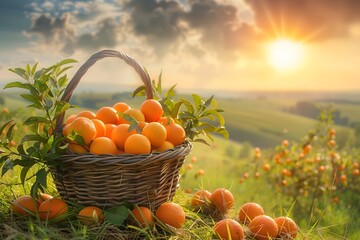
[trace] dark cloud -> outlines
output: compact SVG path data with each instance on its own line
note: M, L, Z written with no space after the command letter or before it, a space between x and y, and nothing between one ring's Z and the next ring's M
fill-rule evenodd
M312 40L319 40L336 37L346 37L349 33L349 27L355 23L360 23L360 0L303 0L299 1L293 0L245 0L251 7L254 13L256 25L270 35L276 35L276 32L297 37L311 37Z
M87 33L80 36L78 40L77 45L78 47L92 50L94 49L98 49L102 47L113 47L116 45L117 39L117 26L113 19L109 18L103 20L98 23L97 32L93 33Z

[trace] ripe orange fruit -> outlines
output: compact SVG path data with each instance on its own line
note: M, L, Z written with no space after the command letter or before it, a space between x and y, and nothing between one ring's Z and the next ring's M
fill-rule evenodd
M81 209L81 210L78 214L78 216L77 216L80 221L87 225L96 225L101 224L104 220L105 218L102 209L98 208L100 207L92 206L88 206Z
M112 139L105 137L99 137L95 139L94 140L90 146L90 153L97 154L117 154L117 149L116 145Z
M139 109L132 108L130 109L129 109L124 112L123 113L128 115L133 118L138 122L145 122L145 118L143 114ZM119 120L119 124L125 123L130 124L130 122L126 120L122 117L120 117Z
M200 208L205 205L208 205L210 202L211 193L207 190L198 190L192 197L191 202L191 206L196 208Z
M101 120L97 119L91 119L91 120L94 124L96 129L97 135L96 133L96 138L99 137L105 136L106 131L106 127L104 123Z
M220 239L225 240L240 240L244 239L244 232L243 228L239 223L234 220L230 219L224 219L218 222L217 222L213 229Z
M158 121L162 115L163 114L163 110L162 106L157 100L151 99L146 99L142 104L140 108L141 112L144 114L146 122L151 122Z
M50 195L45 193L40 193L37 199L37 200L40 204L45 201L52 198L54 197Z
M111 138L119 149L124 149L124 146L125 142L129 136L137 133L135 129L129 131L130 125L128 124L121 124L117 126L112 130Z
M163 144L159 146L154 149L155 152L163 152L169 149L175 148L173 147L175 146L171 143L167 141L163 141L165 142Z
M125 153L136 154L149 154L151 151L151 144L147 137L143 136L145 135L137 134L137 133L129 136L126 140L124 145L124 149Z
M105 130L106 128L105 133L105 137L110 138L111 138L113 129L118 125L112 124L105 124Z
M96 113L96 118L100 120L105 124L117 124L119 120L119 117L116 110L114 108L105 106L99 109Z
M249 224L253 218L260 215L264 215L264 210L261 205L258 204L253 202L248 202L244 204L240 207L239 216L239 221L245 224Z
M291 218L283 216L281 216L274 219L277 224L279 229L279 233L280 237L284 237L287 239L295 239L297 235L298 230L298 226L296 224Z
M154 220L153 215L150 209L146 207L142 206L138 207L137 205L131 212L132 212L132 219L138 226L143 227L151 226L153 224Z
M97 115L93 112L88 110L84 110L80 112L79 112L76 117L85 117L91 120L92 118L93 120L96 116Z
M86 153L89 151L86 148L78 144L74 143L69 143L68 148L70 152L80 154Z
M36 213L38 208L38 202L30 196L29 195L25 195L20 197L19 197L12 202L11 205L11 210L16 214L25 216L28 215Z
M138 124L138 128L142 130L143 130L143 128L149 123L145 122L139 122Z
M38 212L40 220L52 220L56 218L62 217L64 215L68 212L68 206L66 202L61 199L56 198L52 198L45 201L40 204Z
M184 129L178 124L170 124L165 127L166 128L167 136L166 140L170 142L175 146L176 146L183 143L185 141L186 133Z
M118 102L114 104L113 107L117 112L121 112L121 113L125 111L130 109L131 108L127 103L123 102Z
M85 117L79 117L75 119L70 123L71 124L65 126L63 130L64 130L64 135L66 136L72 132L73 131L75 131L78 135L82 136L83 139L86 145L90 145L91 141L95 139L97 132L96 134L96 129L94 123L89 119Z
M166 139L167 134L166 130L164 126L158 122L150 122L143 128L142 133L142 134L148 138L152 146L157 147L161 146L165 141Z
M65 122L65 125L67 125L73 121L77 116L76 114L73 114L68 117L67 118Z
M185 213L182 207L179 205L173 202L168 202L161 204L158 208L155 213L156 218L160 221L165 224L167 224L176 228L180 228L184 225L185 221Z
M251 220L251 221L249 225L249 229L254 237L258 240L266 240L274 238L277 236L279 231L278 226L274 219L266 215L260 215Z
M212 206L215 207L216 210L223 214L225 213L233 206L234 202L234 198L232 193L228 190L224 188L218 188L211 194L210 199Z
M174 124L175 122L173 118L166 116L161 117L158 121L159 122L163 125L166 126L170 124Z

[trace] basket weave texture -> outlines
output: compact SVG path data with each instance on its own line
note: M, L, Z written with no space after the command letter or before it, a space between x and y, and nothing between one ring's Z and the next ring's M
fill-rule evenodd
M155 209L162 203L172 199L178 187L179 175L179 171L183 163L186 156L190 153L192 146L188 141L164 152L156 152L149 154L132 155L134 154L111 155L107 154L97 155L89 153L83 154L68 153L56 159L60 166L50 169L52 173L57 190L63 199L81 204L87 206L97 206L103 208L122 205L128 202L149 207ZM64 93L62 100L69 102L73 92L80 80L87 70L99 60L108 57L114 57L119 58L124 61L138 73L145 86L147 98L152 98L152 91L150 78L146 71L135 60L129 56L120 52L112 50L103 50L92 55L79 69L69 83ZM64 113L57 120L56 132L61 132L64 124Z

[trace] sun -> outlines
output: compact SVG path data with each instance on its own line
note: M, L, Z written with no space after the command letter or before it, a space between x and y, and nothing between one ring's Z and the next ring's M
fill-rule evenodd
M291 40L282 38L276 40L268 45L268 61L271 66L277 70L281 71L285 71L292 70L298 67L302 61L303 53L303 47L300 42L298 42Z

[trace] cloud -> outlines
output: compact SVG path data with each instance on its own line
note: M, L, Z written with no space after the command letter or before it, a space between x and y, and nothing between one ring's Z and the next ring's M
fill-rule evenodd
M331 38L347 37L351 33L350 29L353 24L360 23L360 1L356 0L304 0L300 1L288 0L274 0L270 1L266 0L245 0L250 6L254 12L255 22L259 28L266 32L271 38L275 35L280 34L302 38L308 37L312 40L323 40Z

